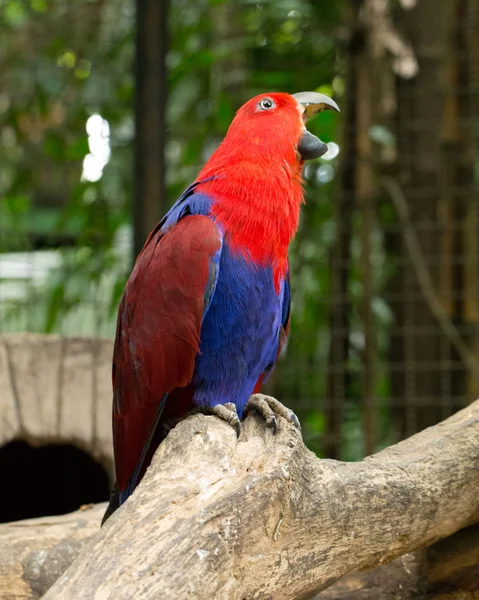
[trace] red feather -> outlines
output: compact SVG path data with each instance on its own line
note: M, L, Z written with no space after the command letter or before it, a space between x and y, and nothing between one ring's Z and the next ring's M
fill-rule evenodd
M204 308L204 293L208 282L210 259L219 250L221 243L217 228L210 218L203 216L187 216L164 234L157 230L150 235L129 279L120 305L113 361L113 380L114 400L113 431L117 480L120 490L124 489L139 459L154 422L161 399L165 394L190 383L199 346L200 331ZM174 412L174 406L169 406L169 412Z
M260 265L272 264L277 292L287 270L287 254L289 245L298 228L300 206L304 196L301 177L303 165L296 148L304 128L301 110L293 97L282 92L258 95L241 107L232 123L224 140L199 174L198 181L214 175L214 179L200 184L198 189L211 196L214 200L211 211L228 236L229 244L232 249L243 253ZM267 96L275 101L277 109L266 114L257 112L257 101Z

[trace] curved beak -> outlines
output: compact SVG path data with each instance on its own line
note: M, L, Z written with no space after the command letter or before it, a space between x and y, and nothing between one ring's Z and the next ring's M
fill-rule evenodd
M292 95L300 105L304 106L303 117L304 123L313 116L325 110L333 110L340 112L339 108L335 101L323 94L315 92L301 92ZM309 160L320 157L328 151L328 145L305 129L299 142L297 148L302 160Z
M316 92L302 92L291 95L296 99L298 103L304 106L304 121L325 110L333 110L339 112L341 111L335 101L323 94Z

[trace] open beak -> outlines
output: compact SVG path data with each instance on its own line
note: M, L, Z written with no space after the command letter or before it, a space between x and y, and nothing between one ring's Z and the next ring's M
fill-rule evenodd
M323 94L315 92L301 92L293 95L299 104L304 107L303 114L303 121L305 122L313 116L325 110L333 110L340 112L338 105L330 98ZM302 160L309 160L320 157L327 152L328 148L327 144L323 142L318 138L305 129L297 148Z

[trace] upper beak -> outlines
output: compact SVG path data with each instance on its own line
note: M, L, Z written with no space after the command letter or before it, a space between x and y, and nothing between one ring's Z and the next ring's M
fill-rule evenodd
M339 108L335 101L323 94L316 92L301 92L292 95L300 104L304 106L304 121L325 110L333 110L340 112Z

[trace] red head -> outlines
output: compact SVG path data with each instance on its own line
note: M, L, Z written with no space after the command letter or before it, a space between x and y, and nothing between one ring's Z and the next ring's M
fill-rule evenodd
M299 94L273 93L261 94L250 100L239 109L223 141L199 174L198 180L214 176L214 180L200 185L202 189L214 198L212 212L229 237L232 247L244 252L258 262L272 265L277 276L285 275L288 246L297 229L300 205L303 199L301 176L303 160L319 157L327 151L327 145L305 129L305 120L311 116L326 109L339 110L336 104L326 96L311 91Z

